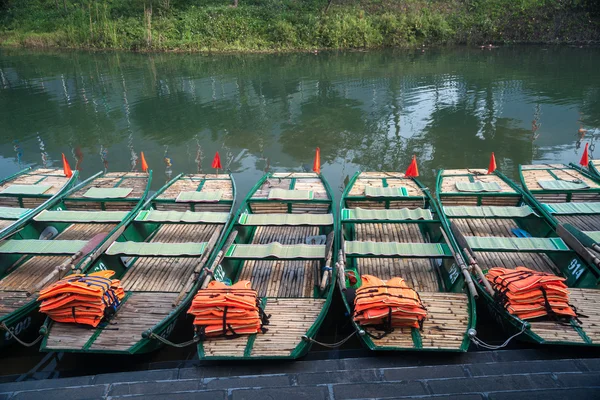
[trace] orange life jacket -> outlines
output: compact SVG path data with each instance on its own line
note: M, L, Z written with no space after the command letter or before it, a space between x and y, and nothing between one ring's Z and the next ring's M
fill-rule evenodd
M493 268L488 271L486 277L492 284L497 293L496 300L502 303L508 312L524 320L548 316L569 318L578 316L569 304L569 291L564 282L565 278L528 269L524 267L517 267L516 269L498 268Z
M108 314L115 312L125 294L119 280L110 280L115 272L110 270L92 273L88 275L71 275L42 290L39 297L42 302L40 306L40 312L47 314L50 318L57 322L74 323L89 325L96 328Z
M262 326L268 322L258 304L257 292L251 289L251 283L247 281L240 281L230 286L218 281L211 281L206 289L202 289L195 295L188 313L194 315L194 323L201 338L224 336L234 336L244 334L254 334L267 331Z
M362 286L357 290L354 305L354 321L362 325L387 325L387 329L397 327L412 327L419 328L427 316L427 312L421 301L417 292L408 286L402 278L398 277L385 281L370 275L361 275Z

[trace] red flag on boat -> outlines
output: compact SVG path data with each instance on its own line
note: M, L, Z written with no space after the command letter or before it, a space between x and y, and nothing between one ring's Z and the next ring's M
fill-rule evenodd
M492 152L488 169L487 174L489 174L493 173L496 169L497 168L496 163L494 152Z
M313 164L313 171L317 173L318 175L320 172L320 168L321 164L320 159L320 149L321 148L317 147Z
M148 172L149 168L147 163L145 159L145 157L143 151L139 154L141 154L141 165L142 171L147 172Z
M405 173L406 178L407 177L418 177L419 175L417 163L415 155L413 155L411 163L407 169Z
M70 166L64 154L65 153L62 153L62 157L64 174L65 176L70 178L73 174Z
M220 157L219 153L217 151L212 162L212 168L217 169L222 169Z
M588 149L589 143L586 143L583 154L579 163L584 167L587 167L589 163L589 158Z

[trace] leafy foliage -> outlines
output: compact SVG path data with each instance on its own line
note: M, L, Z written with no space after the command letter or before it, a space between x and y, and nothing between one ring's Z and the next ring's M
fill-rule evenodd
M433 44L521 42L554 42L597 41L600 37L600 1L590 0L335 0L325 14L328 0L242 0L237 8L231 7L231 2L220 0L0 0L0 42L6 45L141 50L267 51L293 49L338 48L363 48Z

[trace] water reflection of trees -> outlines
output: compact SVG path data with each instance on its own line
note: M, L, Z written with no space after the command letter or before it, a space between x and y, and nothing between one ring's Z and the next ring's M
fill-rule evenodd
M206 150L230 148L235 156L243 149L258 161L268 157L271 165L296 166L310 159L315 146L321 146L323 163L343 158L366 169L404 169L413 153L420 157L422 171L454 166L485 165L491 151L496 151L499 164L509 169L538 157L543 158L545 149L533 147L530 126L534 111L531 98L538 104L560 104L577 107L582 114L581 123L593 128L600 126L600 77L594 72L599 56L591 50L566 48L547 50L510 48L491 51L461 49L452 51L399 53L391 51L374 53L212 56L159 54L151 55L112 53L34 53L9 50L0 55L0 107L10 112L0 113L0 123L9 134L0 136L0 146L5 150L16 136L32 143L37 131L42 133L50 151L57 150L74 137L76 144L96 155L98 146L122 145L129 131L158 150L168 144L171 152L195 149L195 135L210 143ZM516 101L527 111L517 115L503 114L504 107Z

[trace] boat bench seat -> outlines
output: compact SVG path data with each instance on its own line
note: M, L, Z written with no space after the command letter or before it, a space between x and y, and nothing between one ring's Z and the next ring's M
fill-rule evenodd
M314 195L313 191L307 190L297 190L275 189L271 189L268 194L268 200L314 200Z
M444 206L443 208L446 216L456 218L515 218L526 217L535 213L531 207L527 205L521 206Z
M540 187L545 190L577 190L588 189L591 187L584 182L575 182L564 180L537 180Z
M568 202L566 203L543 203L542 205L549 213L554 214L562 215L577 214L595 214L600 213L600 203L596 202Z
M223 224L227 222L229 215L227 212L209 212L177 211L171 210L167 211L151 210L143 210L135 217L135 221L140 222L174 223L206 223Z
M334 221L332 214L301 214L279 213L252 214L245 213L240 216L239 221L239 225L258 226L296 226L300 225L319 226L325 226L332 225Z
M269 258L286 259L321 259L325 257L326 245L309 245L305 244L283 245L277 242L268 244L261 245L253 244L234 244L229 247L225 253L225 257L241 259L265 259Z
M33 218L34 220L40 222L54 222L77 223L118 223L124 220L128 213L127 211L51 211L45 210Z
M383 256L381 257L438 257L451 256L452 254L449 248L446 244L432 243L411 243L389 242L357 241L346 241L344 244L344 249L347 256L356 257Z
M9 220L15 220L19 219L32 210L26 208L8 207L0 207L0 219Z
M80 250L89 242L85 240L49 240L27 239L21 240L5 240L0 245L0 254L24 254L47 255L69 255L77 253Z
M349 222L374 221L400 222L404 221L423 220L432 221L433 217L431 211L428 209L417 208L413 209L404 208L400 209L369 209L355 208L353 209L342 209L342 221Z
M0 192L0 195L31 195L29 196L41 195L48 191L48 190L52 188L52 185L43 185L39 184L23 185L15 184L7 187Z
M171 243L149 242L137 242L127 241L125 242L115 242L106 251L106 255L119 255L145 257L192 257L201 256L204 252L208 242L203 242L195 243L191 242L187 243Z
M85 192L82 196L86 198L99 199L115 199L126 198L134 190L131 188L120 187L108 188L102 188L92 187Z
M496 182L456 182L455 186L456 186L457 191L462 192L502 192L502 187Z
M472 236L466 238L468 245L475 251L531 251L535 252L544 251L571 251L561 238L546 238L514 237L476 237Z
M175 201L178 202L211 203L215 203L220 201L223 196L223 191L218 190L216 191L188 191L180 192L178 196Z
M394 198L399 197L408 197L408 189L405 187L381 187L365 186L365 197L390 197Z

